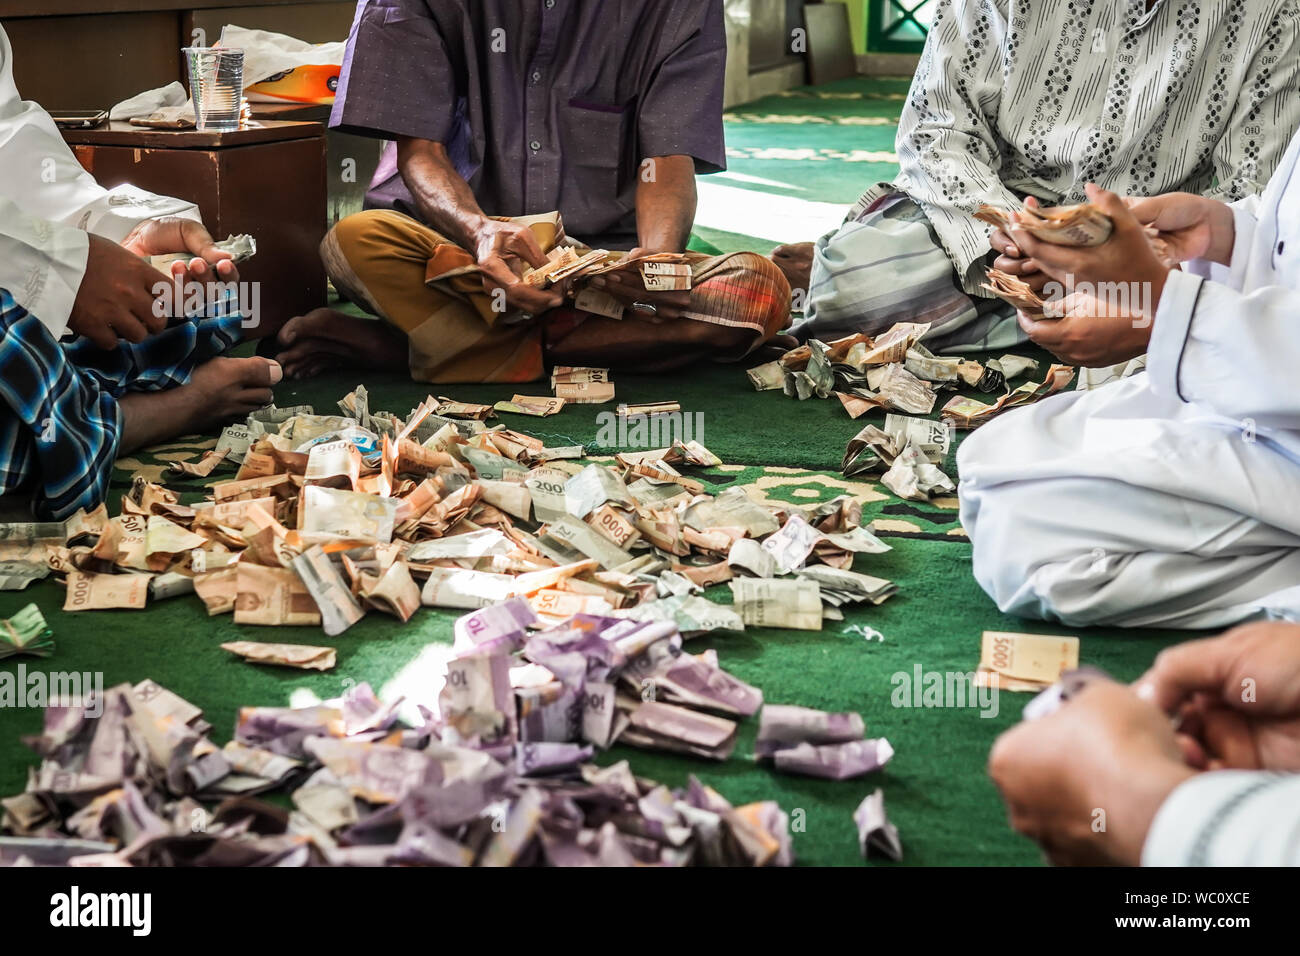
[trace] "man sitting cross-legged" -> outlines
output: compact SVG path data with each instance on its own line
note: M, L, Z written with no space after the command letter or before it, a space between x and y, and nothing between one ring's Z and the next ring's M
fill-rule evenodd
M1300 4L1295 0L1123 0L1060 2L1041 0L939 0L921 61L901 115L897 140L900 176L867 190L838 229L815 242L779 247L773 255L798 289L808 289L805 317L794 334L828 340L857 332L877 333L902 320L932 323L924 344L937 352L1000 349L1024 340L1010 309L981 289L990 263L1041 290L1050 278L1012 242L1000 241L990 255L987 227L973 216L984 203L1008 209L1033 196L1046 207L1080 202L1084 184L1094 182L1123 194L1148 196L1181 189L1231 201L1261 192L1300 122Z
M1297 135L1263 196L1230 205L1185 193L1133 201L1132 209L1116 195L1089 186L1090 195L1115 222L1113 237L1095 249L1069 249L1038 241L1016 226L1011 237L1047 272L1075 291L1061 303L1063 318L1019 321L1031 339L1072 363L1102 367L1147 352L1147 372L1088 391L1058 395L995 419L964 441L958 456L962 523L972 540L974 576L1004 612L1080 624L1212 628L1267 613L1300 613L1300 394L1294 385L1300 349L1300 144ZM1184 271L1168 269L1146 236L1145 226L1154 226L1175 258L1188 261Z
M188 253L194 258L171 268L185 283L238 279L229 254L217 250L192 204L123 186L108 192L79 166L45 110L20 98L12 77L12 51L6 34L0 27L0 496L29 499L38 517L58 519L103 500L115 458L122 453L244 415L272 400L270 386L280 379L279 365L262 358L237 359L217 357L246 335L239 312L176 320L156 302L171 283L142 256Z
M367 200L372 209L340 221L321 247L331 280L344 295L383 321L367 321L324 309L293 319L278 333L286 375L297 378L339 365L408 369L418 380L526 382L540 377L545 362L665 369L703 358L740 359L788 323L790 292L782 272L757 253L693 257L692 290L649 293L626 273L607 277L602 289L626 307L623 320L572 308L563 288L535 289L520 280L526 266L540 266L557 235L552 225L505 219L559 211L566 234L590 248L682 254L689 239L696 207L695 174L724 168L721 105L726 48L719 0L568 0L561 4L523 4L501 0L378 0L362 5L352 30L332 122L336 129L393 140ZM474 266L481 270L452 290L429 282Z

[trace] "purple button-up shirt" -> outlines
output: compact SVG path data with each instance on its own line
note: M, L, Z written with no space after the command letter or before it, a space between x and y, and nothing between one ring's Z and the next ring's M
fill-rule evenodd
M701 173L725 169L722 104L726 49L721 0L361 0L350 36L330 125L349 132L386 138L410 137L442 142L486 214L514 216L560 209L568 234L595 246L626 249L636 244L635 194L643 158L690 154ZM397 209L420 218L393 162L391 146L368 195L367 206Z

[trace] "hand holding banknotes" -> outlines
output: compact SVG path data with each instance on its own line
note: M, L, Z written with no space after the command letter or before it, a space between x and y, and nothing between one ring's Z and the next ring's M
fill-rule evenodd
M1169 793L1197 772L1186 764L1166 714L1128 687L1108 681L1096 681L1053 713L1010 729L997 740L990 755L989 771L1006 804L1012 828L1038 842L1055 865L1137 864L1152 820Z
M490 296L499 289L504 291L506 301L513 307L529 314L538 314L563 304L563 295L557 290L546 290L526 284L512 266L513 262L521 262L536 268L544 266L548 261L531 229L520 223L483 217L473 234L473 249L476 261L483 274L483 287Z
M190 261L173 263L171 271L175 281L236 281L239 276L229 253L217 249L209 231L197 221L169 217L142 222L120 244L93 234L89 236L86 268L68 319L69 328L108 351L121 340L139 344L149 335L161 332L169 320L168 312L155 308L160 271L148 262L148 257L182 252L194 255Z
M1124 303L1105 301L1087 293L1075 291L1063 298L1048 301L1045 306L1046 318L1036 319L1022 310L1017 313L1018 322L1033 342L1051 352L1064 363L1087 368L1105 367L1129 360L1145 353L1150 342L1151 324L1142 312Z
M1079 290L1096 293L1119 284L1142 294L1126 296L1130 302L1135 299L1145 305L1144 314L1151 319L1158 306L1170 268L1159 256L1144 226L1121 197L1090 183L1085 187L1090 202L1113 221L1113 230L1106 242L1090 247L1065 246L1042 241L1017 224L1011 226L1010 237L1022 253L1031 259L1039 268L1065 287L1067 292ZM1105 334L1105 328L1100 326L1098 334Z
M174 281L237 281L238 275L230 253L217 248L208 230L198 221L170 217L142 222L119 244L105 238L90 234L86 269L69 317L69 328L106 350L114 348L120 339L137 344L165 327L170 315L155 307L160 271L148 262L148 256L189 253L195 258L171 264Z
M1259 622L1238 627L1219 637L1187 642L1160 652L1152 668L1134 685L1138 695L1152 701L1166 713L1179 719L1180 742L1191 765L1205 769L1241 769L1300 772L1300 625L1278 622Z
M174 263L169 271L174 275L180 275L183 268L188 278L200 282L209 280L238 281L238 273L231 253L220 249L211 235L201 222L174 217L146 220L137 226L122 242L123 247L141 257L188 253L191 257L188 262Z
M1149 198L1130 197L1126 201L1139 222L1158 231L1172 259L1181 262L1197 259L1204 259L1229 266L1235 239L1235 224L1231 208L1220 201L1189 193L1171 193Z
M640 270L635 268L615 271L591 279L590 285L607 293L637 313L637 318L644 321L661 322L680 318L690 304L691 294L689 290L647 290ZM657 250L638 247L627 253L626 259L631 260L653 253Z
M1016 276L1027 284L1037 293L1041 294L1051 277L1042 271L1034 260L1026 255L1002 227L995 227L990 236L990 247L999 254L993 264L993 268L1010 275ZM1040 205L1037 199L1031 196L1025 199L1025 207L1036 210Z

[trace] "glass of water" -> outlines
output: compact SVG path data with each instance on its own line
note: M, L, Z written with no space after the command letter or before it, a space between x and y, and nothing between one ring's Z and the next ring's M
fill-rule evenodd
M186 56L198 130L222 132L239 129L242 104L244 50L204 47L186 47L182 51Z

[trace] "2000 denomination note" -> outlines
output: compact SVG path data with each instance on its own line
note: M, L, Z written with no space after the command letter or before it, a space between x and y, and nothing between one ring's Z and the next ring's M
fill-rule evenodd
M730 581L736 607L746 625L814 630L820 630L822 626L822 603L818 583L801 579L790 580L755 578L738 578Z

